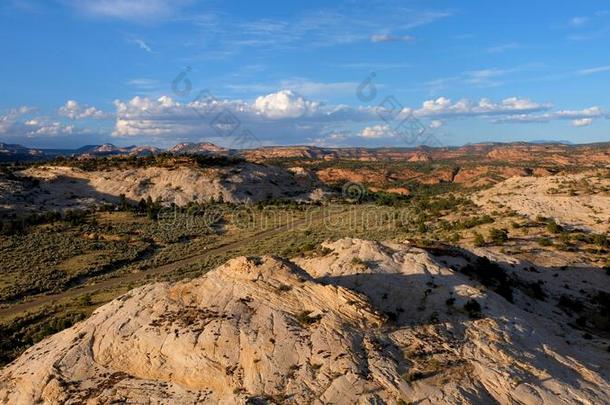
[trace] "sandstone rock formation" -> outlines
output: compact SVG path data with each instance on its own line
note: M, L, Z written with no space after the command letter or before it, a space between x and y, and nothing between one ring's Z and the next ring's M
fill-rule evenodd
M388 181L387 173L379 170L363 169L328 168L317 171L316 174L321 181L330 184L340 182L351 182L367 184L384 184Z
M599 176L595 171L576 174L561 174L543 177L513 177L475 195L473 200L485 210L491 213L501 205L534 219L539 215L553 218L559 223L568 227L600 232L606 232L610 225L610 179L604 176Z
M408 159L409 162L430 162L433 160L432 159L428 153L420 152L416 152L410 157Z
M91 158L123 155L134 156L146 156L155 155L161 152L161 149L154 147L145 145L139 146L118 147L112 144L106 143L107 144L85 146L73 152L74 155L80 158Z
M223 155L228 153L228 150L211 143L207 142L201 143L180 143L169 149L168 152L176 154L219 154Z
M79 208L102 203L116 202L122 193L134 203L149 196L154 200L160 197L165 204L174 203L182 206L192 201L207 201L211 198L220 199L229 202L254 202L271 198L308 198L314 184L309 178L302 176L297 177L292 173L281 168L244 162L226 167L199 168L190 166L133 168L129 169L115 169L104 171L86 171L72 167L52 166L32 167L21 174L38 181L37 185L21 185L14 179L0 179L0 189L20 191L18 195L10 192L0 194L0 207L7 209L44 209L49 210L69 208Z
M199 403L389 404L404 403L433 404L477 403L528 404L598 404L610 402L608 354L564 330L552 317L527 312L456 271L468 258L435 255L404 245L345 239L325 245L324 254L290 261L273 257L234 259L198 279L171 284L159 283L138 288L98 309L90 318L37 344L0 372L0 402L14 404L47 403L51 404L114 403L192 404ZM478 313L471 300L476 300L481 307Z

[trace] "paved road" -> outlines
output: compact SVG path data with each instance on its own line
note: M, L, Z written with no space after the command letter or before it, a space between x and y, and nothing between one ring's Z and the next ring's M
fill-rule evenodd
M197 263L206 257L217 255L248 244L255 240L263 240L270 237L275 236L290 229L294 229L307 223L307 221L316 222L324 218L323 214L301 220L257 233L245 239L227 243L214 248L209 249L199 254L191 256L142 272L124 274L118 277L102 280L90 285L84 285L81 287L75 287L63 292L56 294L38 296L31 300L9 305L0 309L0 318L14 314L19 313L47 304L51 304L60 300L66 299L101 290L110 290L119 286L124 285L141 280L149 276L153 276L162 274Z

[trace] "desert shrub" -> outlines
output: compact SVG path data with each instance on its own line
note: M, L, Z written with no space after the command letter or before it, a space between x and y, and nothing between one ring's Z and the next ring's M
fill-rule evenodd
M84 294L86 295L82 295L79 299L79 303L84 306L90 306L92 303L92 298L90 294Z
M590 236L581 232L577 232L572 234L572 237L575 241L587 243L590 243L591 239Z
M146 212L147 208L147 203L145 199L143 198L141 198L136 207L136 211L140 213L142 213Z
M367 263L358 257L353 257L351 261L350 262L353 266L361 268L365 268L368 267Z
M245 405L266 405L279 404L286 403L286 397L281 394L276 395L265 395L248 397L245 402Z
M0 324L0 365L6 364L18 356L27 348L48 336L69 327L85 318L85 314L78 312L70 312L62 314L58 314L45 312L19 317L8 323L4 324Z
M105 226L101 229L97 226L88 224L73 230L64 224L60 223L48 229L39 230L23 235L11 237L0 241L0 259L4 271L15 274L16 280L0 289L0 301L19 299L27 295L49 292L58 292L77 284L82 283L89 278L109 273L142 259L150 252L151 244L147 241L140 241L127 244L120 240L101 241L82 237L82 232L114 232ZM86 262L70 264L64 262L82 255L91 257Z
M124 193L121 193L119 196L119 203L118 207L120 211L126 211L130 210L131 207Z
M461 221L457 221L452 224L453 229L460 230L470 229L480 225L493 223L495 221L491 216L487 215L475 217L465 219Z
M508 233L506 229L491 228L489 231L489 236L490 242L491 242L497 245L500 245L508 241Z
M553 241L549 238L545 237L540 237L539 239L538 237L537 243L541 246L546 247L551 246L553 245Z
M596 234L592 236L592 243L600 248L608 248L609 244L607 236L603 234Z
M548 231L554 234L558 234L563 232L564 230L562 226L558 224L557 223L555 220L551 219L552 220L549 220L546 226L547 231Z
M606 332L610 329L610 294L604 291L598 291L591 301L596 305L596 307L592 317L593 324L598 328Z
M477 232L475 232L473 233L474 237L474 245L478 247L480 247L485 245L485 240L483 236L479 233Z
M563 232L559 234L559 239L564 245L568 245L570 244L572 239L570 234L567 232Z
M287 246L283 247L281 251L281 255L289 257L296 256L303 256L306 254L312 254L317 253L318 249L318 242L314 240L303 239L301 240L296 240L287 244Z
M26 224L21 220L14 219L10 220L5 220L0 223L0 230L3 235L7 236L11 236L20 234L24 232L26 228Z
M459 233L455 232L451 234L449 238L449 241L453 243L458 243L460 241L461 237Z
M383 206L395 206L393 207L401 206L405 204L410 201L410 197L398 194L392 193L382 192L384 191L374 192L375 193L369 191L368 195L368 199L373 201L376 205Z
M86 221L87 216L87 212L78 210L67 210L64 216L64 221L68 222L69 223L73 226L84 224Z
M201 167L215 167L232 166L245 161L243 158L236 156L229 156L207 155L196 155L193 157L197 164Z
M477 300L475 299L469 299L466 303L463 308L468 314L471 319L477 319L481 318L482 314L481 313L481 306Z
M8 218L0 221L0 233L7 236L17 235L27 233L31 227L35 226L35 225L48 224L63 220L67 222L72 222L74 216L78 213L78 215L82 220L78 221L74 221L76 226L84 222L84 220L87 216L87 212L83 211L68 211L64 217L58 211L49 211L42 213L34 213L14 218Z

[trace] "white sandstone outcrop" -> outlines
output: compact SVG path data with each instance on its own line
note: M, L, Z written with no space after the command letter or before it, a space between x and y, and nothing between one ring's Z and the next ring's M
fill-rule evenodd
M401 245L346 239L326 244L325 254L291 261L272 257L234 259L198 279L174 283L158 283L138 288L96 310L90 318L33 346L0 373L0 402L14 404L117 403L193 404L197 403L392 404L400 403L437 404L475 403L570 404L597 404L610 402L608 354L585 344L568 345L535 314L530 314L450 268L464 258L443 258L447 264L425 251ZM471 320L463 306L472 298L481 304L481 318Z

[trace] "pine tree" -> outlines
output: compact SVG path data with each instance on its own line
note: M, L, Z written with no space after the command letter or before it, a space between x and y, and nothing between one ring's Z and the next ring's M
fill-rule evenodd
M145 199L143 198L139 201L138 206L138 212L145 212L147 207L147 203Z

